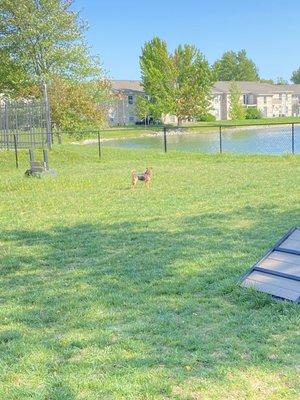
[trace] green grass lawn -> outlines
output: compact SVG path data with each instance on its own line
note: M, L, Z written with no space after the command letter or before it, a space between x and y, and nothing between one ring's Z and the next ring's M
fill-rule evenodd
M0 152L0 269L0 398L5 400L26 399L44 400L149 399L154 400L251 399L256 400L299 399L299 305L272 300L269 296L239 287L237 283L242 274L292 226L300 224L299 198L300 156L260 156L208 155L121 150L105 148L103 160L97 160L97 147L64 145L53 149L50 155L51 166L58 171L58 178L35 179L22 177L27 165L27 154L21 154L20 170L14 169L13 152ZM130 172L133 168L140 170L149 165L154 169L153 185L149 191L141 183L135 191L129 190Z
M219 126L238 125L236 126L243 125L264 125L281 124L300 123L300 117L277 117L273 118L269 118L253 119L231 120L222 120L211 122L198 122L187 124L185 125L190 126L196 125L199 126L213 126L217 125Z

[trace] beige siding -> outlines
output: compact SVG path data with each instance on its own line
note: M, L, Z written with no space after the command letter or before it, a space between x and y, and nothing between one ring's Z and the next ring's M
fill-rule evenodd
M277 85L265 84L257 82L237 82L240 88L242 95L240 101L247 107L255 107L262 112L265 117L269 118L283 116L292 116L300 115L300 85ZM138 95L143 94L142 87L138 81L114 81L113 87L115 92L119 93L119 98L110 108L108 117L110 125L134 125L139 119L136 114L135 104ZM212 94L210 112L215 116L217 120L230 118L230 98L229 94L230 82L216 82ZM177 117L170 115L162 116L163 122L167 124L177 124Z

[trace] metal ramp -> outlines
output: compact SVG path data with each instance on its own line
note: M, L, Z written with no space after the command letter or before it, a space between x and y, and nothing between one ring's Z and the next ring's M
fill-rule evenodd
M242 279L241 286L246 287L252 287L262 292L268 293L276 297L293 301L293 302L300 303L300 228L292 228L287 234L283 236L269 252L257 263L250 269Z

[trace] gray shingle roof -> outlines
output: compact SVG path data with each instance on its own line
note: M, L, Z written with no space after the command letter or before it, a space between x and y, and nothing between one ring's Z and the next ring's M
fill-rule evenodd
M113 90L120 90L124 91L125 90L132 91L143 92L143 88L140 81L136 80L112 80L111 82Z
M290 92L296 94L300 94L300 84L278 85L266 83L247 81L235 81L242 93L249 93L259 95L271 95L275 93L279 93ZM137 80L112 80L111 83L114 90L130 91L137 92L143 92L143 88L141 82ZM214 94L221 93L229 93L232 82L228 81L217 81L213 86L212 91Z
M290 91L292 91L294 95L295 94L300 95L300 84L290 84L288 85L277 85L275 86L280 86L285 88Z
M259 95L271 95L275 93L292 92L290 85L277 85L252 81L237 81L235 82L242 93L249 93ZM213 93L229 93L232 82L228 81L217 81L213 86Z

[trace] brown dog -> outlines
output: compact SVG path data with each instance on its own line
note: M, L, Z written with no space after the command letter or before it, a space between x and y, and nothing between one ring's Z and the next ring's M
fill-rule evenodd
M134 189L135 188L138 181L144 181L147 188L149 188L152 177L152 169L151 167L147 167L144 173L137 173L134 169L131 174L132 185L132 189Z

